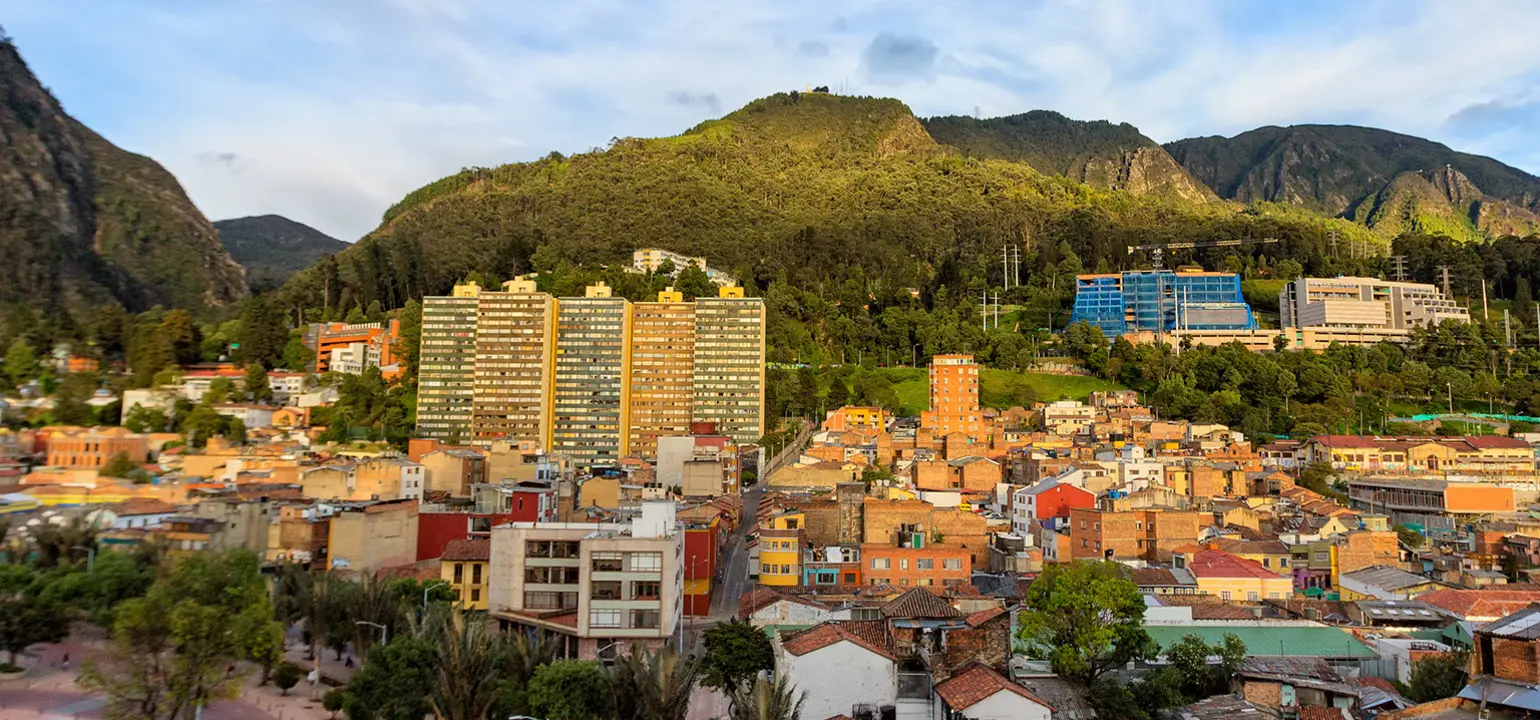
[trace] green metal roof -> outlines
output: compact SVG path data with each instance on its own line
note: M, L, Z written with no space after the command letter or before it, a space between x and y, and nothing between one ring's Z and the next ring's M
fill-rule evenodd
M1222 643L1226 633L1234 634L1244 642L1249 656L1273 656L1347 658L1373 658L1378 656L1373 650L1344 630L1332 627L1284 626L1192 625L1173 626L1161 625L1145 625L1147 633L1163 650L1190 634L1197 635L1210 644Z

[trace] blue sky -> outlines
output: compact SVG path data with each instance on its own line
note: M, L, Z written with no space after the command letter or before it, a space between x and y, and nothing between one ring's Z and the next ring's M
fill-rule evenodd
M923 2L632 0L537 2L473 0L0 0L0 19L34 70L72 114L122 147L149 155L171 169L210 219L276 212L350 241L373 229L385 208L416 187L467 166L488 166L604 145L611 137L671 135L772 92L824 83L848 93L898 97L923 116L949 114L1005 115L1043 107L1077 118L1130 122L1158 141L1306 122L1365 124L1420 135L1540 174L1540 3L1412 0L1384 1L1122 0Z

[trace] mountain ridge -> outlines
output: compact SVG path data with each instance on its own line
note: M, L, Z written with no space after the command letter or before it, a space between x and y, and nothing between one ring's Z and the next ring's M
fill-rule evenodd
M20 303L48 314L73 314L104 304L118 304L134 312L158 305L203 309L225 306L247 296L242 270L221 247L212 226L195 207L173 175L147 157L121 149L71 117L35 77L10 39L0 32L0 134L8 140L0 149L0 258L0 303Z
M296 272L312 266L322 258L345 249L350 245L307 225L276 214L266 214L221 220L213 223L223 246L233 259L243 267L253 288L279 286Z

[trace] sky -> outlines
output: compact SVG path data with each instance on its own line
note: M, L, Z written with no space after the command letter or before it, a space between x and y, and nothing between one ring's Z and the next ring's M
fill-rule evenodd
M771 93L823 84L847 94L897 97L922 116L978 113L985 118L1047 108L1077 119L1130 122L1159 142L1297 123L1357 123L1423 136L1540 174L1540 3L1418 0L1340 2L1256 0L997 0L896 2L817 0L560 0L0 0L0 20L38 76L71 114L121 147L150 156L170 169L209 219L278 213L350 242L375 229L384 210L415 188L466 167L485 167L605 146L612 137L673 135Z

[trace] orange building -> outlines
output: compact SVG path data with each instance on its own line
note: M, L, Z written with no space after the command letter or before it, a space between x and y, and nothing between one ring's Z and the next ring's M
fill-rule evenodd
M316 373L328 372L333 349L347 349L352 343L363 343L376 346L379 351L379 363L382 367L396 364L393 345L400 340L398 320L392 319L385 323L360 323L356 324L328 323L312 326L313 346L316 351Z
M921 425L942 436L952 433L963 433L971 437L979 437L984 430L979 391L979 370L972 355L937 355L932 358L929 374L929 410L922 412Z
M116 455L123 454L136 464L147 463L149 458L149 445L146 435L132 433L120 427L100 428L74 428L53 430L48 434L46 442L47 466L74 469L96 469L102 467Z
M966 585L971 581L972 555L968 549L953 546L904 547L864 543L861 547L862 564L861 580L869 585L885 584L902 587Z

